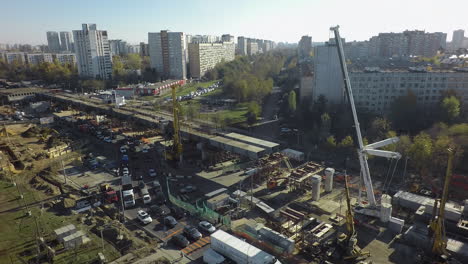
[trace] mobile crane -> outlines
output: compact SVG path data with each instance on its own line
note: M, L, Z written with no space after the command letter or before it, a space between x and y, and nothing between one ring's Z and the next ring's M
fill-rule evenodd
M387 139L371 144L364 146L362 138L353 95L345 58L343 46L339 31L339 26L336 26L329 29L334 32L335 40L338 52L338 55L343 76L345 88L351 109L353 117L358 143L358 155L361 169L361 173L364 183L366 189L368 205L367 207L362 207L359 209L355 209L356 212L375 217L380 217L380 211L376 202L367 159L367 155L371 155L389 158L400 159L402 155L396 152L382 150L378 149L387 145L396 143L399 139L395 137Z
M444 220L445 214L445 205L447 201L448 197L448 189L452 175L453 150L448 148L448 157L446 173L445 177L443 190L442 197L434 201L433 215L429 225L430 231L432 235L432 254L431 259L435 257L442 261L449 255L446 249L447 245L447 240L445 230Z

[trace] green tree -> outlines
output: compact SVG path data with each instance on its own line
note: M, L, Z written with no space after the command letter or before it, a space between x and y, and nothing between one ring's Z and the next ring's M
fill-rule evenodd
M340 144L339 142L339 147L341 148L348 149L352 149L353 145L354 147L354 142L352 137L348 135L349 136L347 136L341 140Z
M297 105L296 99L296 95L295 91L291 91L288 96L288 105L290 113L293 114L295 113L297 107L296 103Z
M406 156L406 158L409 154L409 151L412 145L412 143L411 138L407 135L400 135L399 138L399 140L396 145L396 151L400 153L402 156Z
M330 134L331 124L331 118L329 114L327 113L323 113L321 116L321 124L319 130L320 135L319 136L320 139L326 138Z
M257 103L258 102L253 101L249 102L247 109L249 110L247 111L253 113L257 116L259 116L261 112L261 106Z
M422 173L429 167L430 161L433 151L433 147L432 140L428 134L424 132L421 132L414 138L413 143L409 149L409 156L415 168L419 170Z
M337 146L336 140L334 136L332 135L326 138L325 147L329 149L330 150L332 150L336 148Z
M139 54L131 53L127 55L126 60L125 67L130 70L140 70L142 66L142 59L140 55Z
M458 98L454 96L448 96L450 97L445 97L442 101L441 105L442 115L445 121L449 123L452 123L459 116L460 112L460 102Z
M417 104L417 99L414 93L409 90L406 96L402 96L398 98L392 103L390 116L394 125L400 129L413 132L418 130L421 125L417 122L422 119L420 117L420 111Z
M387 119L378 117L379 118L376 118L372 121L371 126L369 130L369 137L372 141L376 141L383 140L388 132L389 132L391 128L391 124L390 123Z

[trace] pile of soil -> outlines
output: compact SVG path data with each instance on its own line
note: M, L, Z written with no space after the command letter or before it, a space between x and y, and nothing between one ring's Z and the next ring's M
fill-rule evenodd
M30 181L31 186L38 190L42 191L48 195L52 196L60 194L60 192L59 188L53 185L46 182L42 179L39 177L33 177Z
M22 133L21 134L22 138L23 137L29 138L34 137L41 133L41 128L40 130L37 126L33 126L31 127Z

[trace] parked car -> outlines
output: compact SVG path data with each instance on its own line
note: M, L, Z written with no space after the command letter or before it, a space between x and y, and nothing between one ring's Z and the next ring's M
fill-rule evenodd
M156 191L156 195L155 199L157 204L160 205L164 204L168 201L167 200L163 192L162 191L158 191L157 193Z
M170 210L174 218L179 219L177 220L184 218L186 214L184 210L178 207L174 206L173 207L169 207Z
M202 231L210 234L215 232L216 230L216 229L212 224L207 221L201 221L198 226Z
M150 215L146 212L142 210L140 210L137 212L137 216L140 221L144 224L148 224L152 222L152 219Z
M156 171L154 170L156 169L150 168L149 171L149 176L152 177L156 177L157 175Z
M188 225L186 226L185 226L183 231L184 235L188 237L189 239L193 240L197 240L203 237L202 236L202 235L195 227Z
M187 239L186 237L181 234L180 234L173 236L173 238L171 240L175 245L180 247L183 248L187 247L190 243Z
M129 174L129 170L128 167L124 167L122 171L124 174Z
M165 225L171 228L175 227L178 223L176 219L172 216L166 216L164 219L164 225Z
M120 152L122 153L126 153L127 151L127 149L123 146L120 147Z
M161 191L161 185L159 181L160 180L154 180L152 183L153 186L156 191Z
M188 185L179 190L180 193L183 194L190 193L195 191L198 189L194 186L192 185Z
M157 216L159 216L163 217L168 216L171 212L171 210L166 206L151 205L150 208L151 213Z

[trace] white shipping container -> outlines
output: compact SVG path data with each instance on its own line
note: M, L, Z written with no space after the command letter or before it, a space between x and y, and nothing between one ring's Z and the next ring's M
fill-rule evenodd
M219 230L211 235L211 249L212 249L239 264L243 264L247 263L254 264L266 264L281 263L275 259L275 257L261 250L250 244L243 241L238 238L227 233L221 230Z

